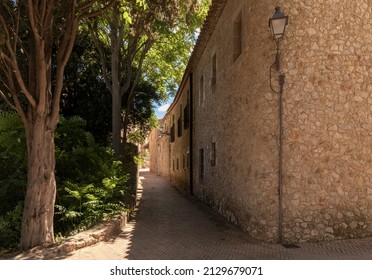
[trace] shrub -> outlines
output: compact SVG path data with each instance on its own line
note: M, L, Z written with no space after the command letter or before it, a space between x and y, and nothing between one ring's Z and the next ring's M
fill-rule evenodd
M60 232L63 235L76 232L87 228L107 217L126 210L126 206L124 203L126 195L129 195L128 176L122 163L114 158L112 150L106 147L102 147L96 144L92 135L84 130L86 122L77 116L69 119L61 119L60 126L56 135L56 160L57 194L55 224L56 232Z
M15 208L4 215L0 216L0 248L6 248L8 249L15 248L18 246L20 238L21 222L22 213L23 207L23 203L19 202Z
M115 158L111 149L97 145L92 134L85 130L86 121L79 117L61 118L56 133L55 141L56 147L56 170L57 192L55 218L55 232L60 236L69 234L86 228L107 217L126 210L126 197L130 195L128 183L128 177L125 166ZM10 112L0 112L0 238L0 245L9 248L18 243L20 235L21 216L27 177L26 146L23 126L17 114Z
M18 202L24 199L25 189L27 181L26 158L26 148L23 124L16 113L12 112L0 112L0 193L0 215L8 212L14 209L18 204Z

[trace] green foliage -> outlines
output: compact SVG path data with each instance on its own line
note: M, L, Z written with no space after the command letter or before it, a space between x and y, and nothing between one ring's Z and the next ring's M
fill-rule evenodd
M146 75L159 90L171 96L175 94L180 83L186 67L194 45L195 44L201 27L208 12L211 0L202 0L192 6L189 11L185 7L181 8L178 20L175 21L175 25L170 26L161 21L156 21L155 29L158 34L158 38L149 52L143 66L143 71Z
M57 197L55 219L55 231L63 235L71 234L89 227L107 217L126 210L125 200L129 193L128 176L122 163L114 158L113 152L109 149L96 144L92 134L84 130L85 121L79 117L74 117L67 119L61 119L60 126L57 130L56 137L56 159Z
M107 145L108 141L108 136L111 131L111 94L107 89L102 77L101 67L99 63L99 56L96 52L93 42L86 28L81 27L77 34L76 42L69 61L66 67L64 79L64 90L61 99L61 112L65 117L69 118L77 115L86 120L86 129L93 134L97 142L103 145Z
M24 199L24 192L27 178L26 167L26 149L24 131L23 125L17 114L13 112L0 112L0 193L0 215L14 209L20 200Z
M55 232L60 236L65 236L88 227L107 217L126 210L127 201L130 194L126 167L114 157L112 150L106 147L99 146L95 141L93 135L85 130L86 121L79 116L67 118L61 117L55 136L56 150L56 166L57 196L55 218ZM17 245L20 237L21 216L27 177L26 148L23 124L14 112L0 112L0 247L10 248Z
M21 219L23 207L23 203L19 202L13 210L8 212L4 215L0 216L0 248L15 248L19 243L20 234L21 226Z

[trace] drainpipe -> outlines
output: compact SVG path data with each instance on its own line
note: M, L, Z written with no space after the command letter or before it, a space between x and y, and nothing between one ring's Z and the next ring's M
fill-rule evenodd
M190 166L189 164L190 172L190 177L189 175L190 180L189 185L190 183L190 194L193 195L193 180L194 178L193 173L194 175L193 168L193 126L194 128L193 121L193 74L194 73L190 72L189 77L189 81L190 91L189 89L190 96L189 113L190 123L189 127L190 131L189 136L189 148Z

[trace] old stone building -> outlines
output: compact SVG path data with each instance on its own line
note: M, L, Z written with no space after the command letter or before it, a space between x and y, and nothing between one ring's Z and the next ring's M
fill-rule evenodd
M190 60L177 96L165 118L169 125L164 132L168 134L169 144L164 140L154 140L158 145L162 141L168 159L158 166L156 171L167 175L175 185L182 186L207 203L231 221L239 225L254 237L265 241L286 243L319 241L372 235L372 21L372 2L368 0L332 0L328 1L312 0L263 1L245 0L214 0ZM278 72L272 67L276 56L276 46L268 26L268 20L273 14L277 5L290 18L284 36L280 44L280 70L285 76L281 101L279 91ZM282 102L282 142L280 138L279 103ZM176 133L188 117L188 128L183 127L180 138ZM160 156L158 149L152 153L152 161ZM172 138L172 127L176 135Z
M178 92L174 100L163 119L159 121L160 128L156 129L153 129L150 135L150 170L160 175L169 179L172 183L185 189L189 188L190 184L190 164L190 138L190 82L190 78L185 78L182 83Z

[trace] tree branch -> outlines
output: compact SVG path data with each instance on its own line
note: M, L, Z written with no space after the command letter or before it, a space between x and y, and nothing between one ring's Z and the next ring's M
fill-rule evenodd
M82 12L78 17L79 20L84 19L84 18L87 19L97 16L103 13L112 7L116 4L118 0L110 0L110 2L103 7L95 11L89 12L86 11L97 1L90 1L78 7L78 12Z
M98 28L97 27L95 28L90 24L88 22L88 28L92 36L93 41L99 53L103 75L106 86L112 95L112 84L110 81L108 73L108 68L105 55L104 52L104 48L100 42L97 32L98 32Z
M83 12L89 9L94 3L95 2L97 1L93 0L90 0L92 1L88 1L82 4L76 8L77 12Z
M72 51L76 36L79 20L74 16L76 11L74 6L72 6L72 11L69 11L71 16L66 29L66 33L64 37L62 43L58 49L57 58L56 85L54 91L51 114L51 126L54 128L58 124L59 116L60 101L62 92L63 84L63 78L64 70Z
M134 96L134 92L140 78L142 74L142 68L144 60L147 54L154 42L151 40L147 40L141 55L138 65L136 76L131 88L131 90L128 97L128 107L130 103L131 105Z
M17 107L16 109L15 105L13 105L3 92L4 91L0 90L0 95L3 99L8 105L10 107L14 110L18 112Z
M6 39L5 43L7 51L8 51L10 56L7 55L3 52L0 53L0 58L6 61L6 62L11 68L18 82L23 93L29 102L32 107L35 108L36 106L36 102L35 100L27 89L22 77L20 73L19 67L18 67L16 55L11 44L11 42L8 28L7 28L3 17L1 16L0 15L0 20L5 30Z
M28 0L28 15L32 31L33 31L34 36L39 37L40 40L40 34L38 29L37 28L35 20L35 13L33 5L32 0Z

